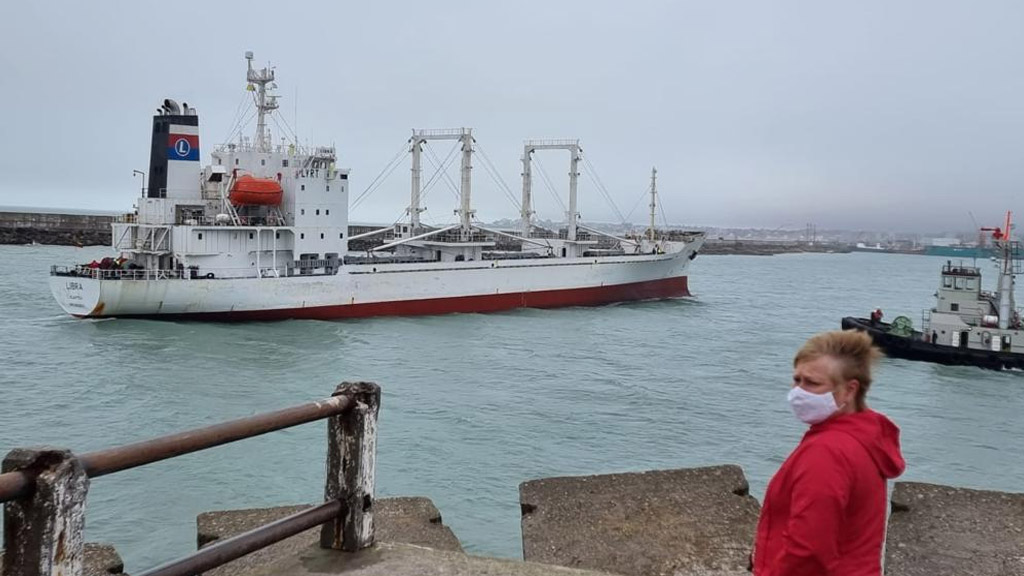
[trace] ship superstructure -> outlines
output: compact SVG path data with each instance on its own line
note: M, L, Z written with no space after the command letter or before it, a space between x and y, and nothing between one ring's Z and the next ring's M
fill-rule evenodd
M407 149L412 159L412 185L406 220L349 237L349 170L338 167L335 147L272 141L267 119L278 107L274 69L255 69L249 52L247 78L256 114L256 134L214 148L209 165L200 166L199 115L187 104L165 99L153 119L149 180L135 212L114 224L112 245L120 257L69 267L53 266L50 289L64 310L77 317L167 317L224 320L303 318L337 318L374 315L493 311L512 308L584 305L688 295L686 269L705 239L702 232L683 233L681 242L659 239L652 227L657 193L652 173L651 196L652 226L647 235L626 238L591 229L579 222L576 185L582 150L577 140L528 141L524 146L522 203L518 230L500 230L477 223L471 201L475 140L471 129L414 130ZM462 149L456 221L440 227L422 223L422 150L432 140L450 140ZM562 149L570 153L570 185L565 229L556 233L536 228L532 220L531 159L535 150Z

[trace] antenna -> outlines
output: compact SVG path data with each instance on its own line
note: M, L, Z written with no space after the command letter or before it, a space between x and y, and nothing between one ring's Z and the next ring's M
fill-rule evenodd
M655 227L656 223L655 220L657 201L656 176L657 172L656 168L652 166L651 175L651 181L650 192L651 196L650 211L650 216L649 239L653 243L655 239Z
M252 69L253 55L252 51L247 51L245 55L248 63L247 77L248 85L246 89L257 92L257 112L258 110L256 141L257 148L262 151L269 151L271 147L271 140L266 124L266 114L279 108L276 95L268 94L268 89L272 90L276 88L274 69L270 67L265 67L259 70Z

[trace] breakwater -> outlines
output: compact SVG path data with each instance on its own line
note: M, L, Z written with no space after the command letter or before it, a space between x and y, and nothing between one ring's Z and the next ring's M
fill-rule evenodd
M88 214L0 211L0 244L12 244L16 245L35 244L76 246L111 245L111 225L118 216L111 214ZM701 255L768 255L790 253L850 253L853 248L850 244L830 242L811 243L796 241L724 240L709 239L701 250ZM382 243L382 236L353 240L349 248L354 251L366 250ZM349 236L357 236L381 227L373 225L353 224L348 227Z
M12 244L16 245L35 244L78 246L111 245L111 225L118 216L111 214L88 214L0 211L0 244Z
M721 240L709 239L701 250L701 255L768 255L792 253L849 253L853 251L852 246L846 243L830 242L823 242L811 243L800 241L737 240Z

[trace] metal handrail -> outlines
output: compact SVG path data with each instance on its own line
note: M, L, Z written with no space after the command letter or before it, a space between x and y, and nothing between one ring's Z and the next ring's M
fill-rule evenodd
M286 409L238 419L223 423L109 449L87 453L78 457L88 477L96 477L144 465L309 422L326 418L347 411L352 405L352 398L345 396L335 396L326 399ZM28 473L19 471L0 474L0 503L30 495L34 486L34 478Z
M138 268L134 269L114 268L91 268L87 265L51 265L50 276L60 276L88 278L100 280L116 280L135 281L177 279L191 279L192 268L186 268L178 270L164 269L152 269ZM198 271L196 279L206 278L208 274L213 273L215 278L258 278L257 271L251 267L217 268L204 268ZM282 274L287 268L288 262L282 261L277 268ZM236 272L245 271L246 275L238 275L222 276L226 272ZM261 266L261 270L273 270L274 266ZM270 274L264 273L262 277L270 277ZM338 264L342 263L339 258ZM319 267L324 267L323 263Z
M139 576L191 576L223 565L231 561L297 534L323 524L341 515L345 507L343 501L333 500L264 525L226 540L212 544L191 555L173 561L141 573Z

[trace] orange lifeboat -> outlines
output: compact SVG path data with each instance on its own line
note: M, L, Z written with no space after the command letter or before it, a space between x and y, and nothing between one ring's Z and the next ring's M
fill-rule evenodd
M229 199L233 205L278 205L282 202L283 191L279 182L275 179L257 178L250 175L243 175L236 180L229 194Z

